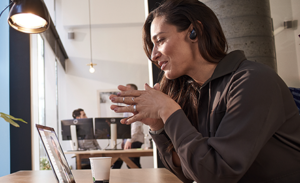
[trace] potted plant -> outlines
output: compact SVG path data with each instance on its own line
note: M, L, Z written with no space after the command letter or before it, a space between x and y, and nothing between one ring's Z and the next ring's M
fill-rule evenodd
M16 127L20 127L19 124L18 124L14 121L20 121L27 124L27 122L20 118L16 118L10 115L6 114L2 112L0 112L0 117L1 117L6 121L10 123L12 125Z

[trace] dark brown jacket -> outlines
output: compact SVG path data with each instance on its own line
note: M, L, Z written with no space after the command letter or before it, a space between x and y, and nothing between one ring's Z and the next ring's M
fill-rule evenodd
M271 69L261 64L246 60L243 51L233 51L219 62L212 76L202 87L200 91L200 96L198 130L193 126L182 110L175 111L165 123L165 130L159 135L151 135L157 146L165 166L184 182L190 182L194 180L198 183L232 183L236 182L247 183L261 182L300 183L300 117L296 105L288 88L279 76ZM175 167L172 162L172 155L166 150L171 142L180 158L181 167Z

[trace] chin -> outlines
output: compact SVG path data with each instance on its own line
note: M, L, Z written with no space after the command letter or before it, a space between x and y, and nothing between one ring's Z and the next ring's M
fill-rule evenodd
M165 77L170 80L176 79L177 78L181 76L173 75L169 72L167 72L169 71L165 72Z

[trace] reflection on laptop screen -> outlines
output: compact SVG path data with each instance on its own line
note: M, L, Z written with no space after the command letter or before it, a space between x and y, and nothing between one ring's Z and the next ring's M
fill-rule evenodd
M57 179L59 183L75 183L75 181L71 171L65 157L55 132L53 128L48 127L40 125L36 125L38 131L41 139L43 143L45 149L47 153L47 155Z

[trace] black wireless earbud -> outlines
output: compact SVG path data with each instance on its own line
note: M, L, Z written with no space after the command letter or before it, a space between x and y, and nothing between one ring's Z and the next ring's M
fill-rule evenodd
M192 31L191 30L190 39L194 40L194 38L195 40L197 35L195 30L194 29Z

